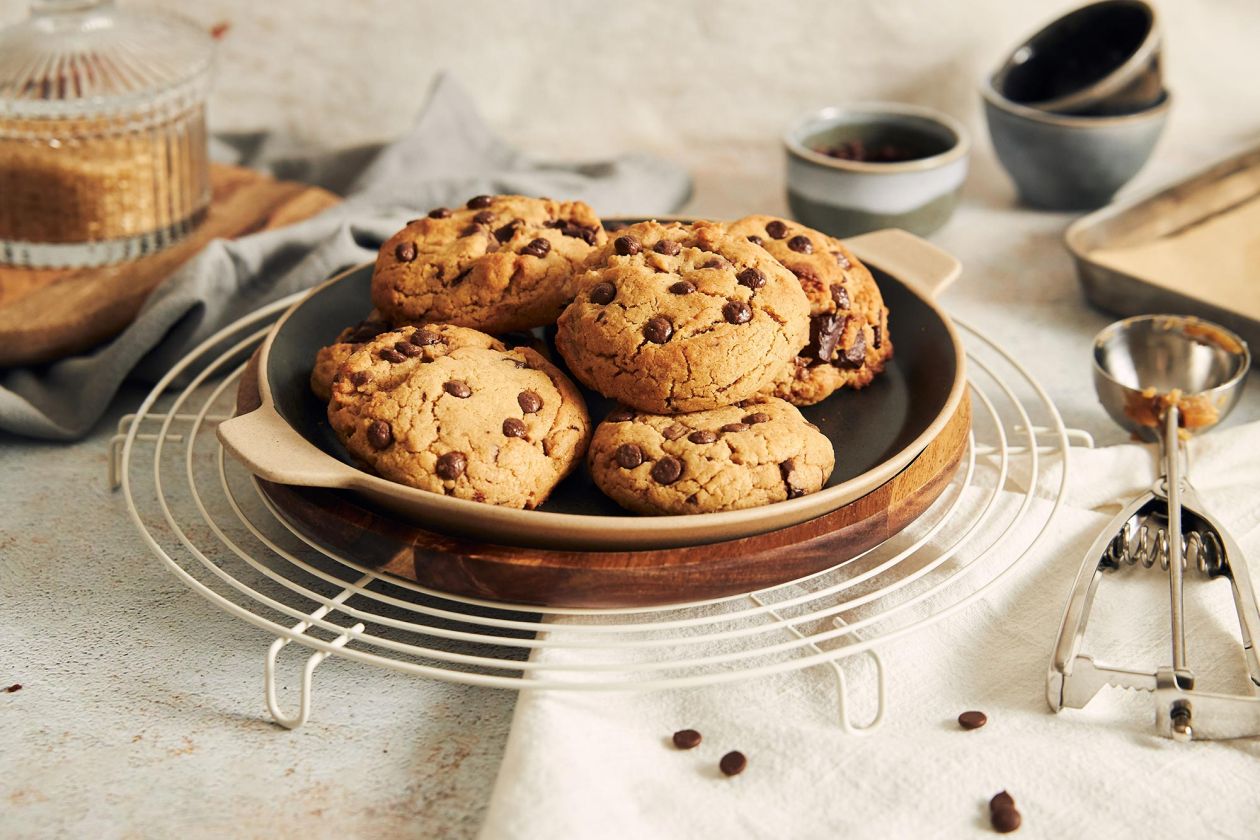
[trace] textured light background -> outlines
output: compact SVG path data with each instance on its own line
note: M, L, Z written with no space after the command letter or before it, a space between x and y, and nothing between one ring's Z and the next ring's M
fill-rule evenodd
M337 146L390 138L410 124L436 71L450 69L474 93L491 124L509 141L545 158L597 158L624 151L650 151L686 164L698 181L690 212L724 216L784 209L778 136L796 113L827 104L881 98L916 102L950 112L972 129L975 146L963 207L933 240L964 260L965 276L944 298L949 310L988 330L1034 370L1073 424L1109 440L1121 439L1094 402L1088 376L1089 337L1110 318L1083 305L1060 234L1072 217L1018 209L982 128L976 83L1018 39L1072 3L1051 0L728 2L302 2L298 0L165 0L206 25L228 22L211 116L216 129L272 129L309 145ZM119 497L103 489L109 421L88 440L69 447L0 438L0 634L0 684L24 682L26 690L0 697L0 836L158 836L269 835L467 836L476 831L496 770L512 708L511 695L409 679L332 659L318 671L314 721L301 731L282 734L266 721L259 690L266 637L188 593L138 542ZM1168 79L1175 98L1168 132L1131 191L1186 172L1260 137L1260 5L1253 0L1177 0L1163 3ZM24 3L0 0L0 21L19 19ZM1260 418L1255 388L1236 419ZM112 416L135 407L139 393L122 395Z

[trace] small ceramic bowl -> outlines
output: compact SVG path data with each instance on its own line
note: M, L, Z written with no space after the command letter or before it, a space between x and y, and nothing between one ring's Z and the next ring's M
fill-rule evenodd
M927 108L902 103L871 103L821 109L802 118L784 136L787 164L787 198L795 219L834 236L848 236L885 228L900 228L922 236L941 228L953 212L967 172L970 141L963 126L950 117ZM842 159L823 152L848 144L852 148L858 144L886 157L905 157L896 161Z
M1113 115L1135 113L1155 106L1163 94L1160 27L1154 9L1142 0L1103 0L1075 10L1051 22L1016 48L993 76L994 89L1011 102L1054 113L1082 115Z
M1172 101L1166 90L1156 105L1137 113L1115 116L1071 116L1054 114L1013 103L1000 95L989 80L982 87L986 119L997 157L1014 181L1022 202L1037 208L1064 211L1087 210L1103 206L1143 167L1165 126Z

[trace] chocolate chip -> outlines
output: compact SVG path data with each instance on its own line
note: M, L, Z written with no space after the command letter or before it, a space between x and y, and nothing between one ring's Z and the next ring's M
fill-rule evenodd
M744 431L749 428L748 424L741 422L732 423L726 424L720 427L720 431L727 433L735 433Z
M624 469L633 469L641 465L644 460L644 455L640 447L631 443L621 444L615 451L614 457L618 465Z
M1015 802L1013 798L1007 791L1004 790L993 796L989 804L991 812L1002 809L1015 808Z
M831 361L835 355L836 347L847 323L848 317L844 315L824 314L811 317L809 341L800 355L813 362L826 363Z
M481 227L475 224L470 224L463 229L460 234L461 237L466 237L478 234L482 231Z
M766 225L766 231L773 239L783 239L787 234L787 227L784 222L777 220L773 220Z
M838 265L842 268L847 269L851 267L851 262L842 252L836 251L831 252L835 258Z
M366 371L356 371L351 373L349 378L352 384L357 387L361 387L367 383L370 379L370 374Z
M650 341L657 344L664 344L669 340L673 332L672 324L668 318L664 316L655 316L648 320L643 329L644 336Z
M505 243L512 239L517 229L520 224L519 220L514 220L497 229L494 233L496 240L501 243Z
M657 482L664 485L672 484L681 477L683 470L683 465L680 460L671 456L665 456L656 462L651 469L651 477Z
M1015 831L1020 827L1022 820L1019 811L1013 808L1009 808L996 810L991 813L991 823L995 831L999 833L1009 833Z
M654 244L653 249L656 253L669 256L674 256L679 254L681 250L680 244L671 240L663 239Z
M616 296L617 291L615 286L611 283L606 281L598 283L592 287L589 296L589 300L593 303L600 305L605 305L611 302Z
M525 246L521 249L521 254L541 258L545 257L550 252L551 244L547 239L537 238L532 240Z
M873 345L874 349L880 349L882 345L882 329L880 325L876 324L871 327L873 339Z
M635 237L624 235L614 240L614 249L617 254L623 256L629 256L637 254L642 250L640 242Z
M635 414L632 410L624 407L618 407L609 413L605 421L615 423L626 422L634 418Z
M438 333L425 329L417 329L410 337L411 343L420 346L430 346L435 344L442 343L443 339Z
M788 500L805 495L805 488L800 475L796 467L794 459L790 458L780 463L780 473L784 483Z
M523 438L526 436L526 427L522 420L515 418L506 418L502 424L502 434L508 437Z
M481 209L489 207L493 201L493 197L486 195L478 195L468 200L468 201L466 206L470 209Z
M866 344L864 334L859 330L851 346L844 349L842 353L834 362L837 366L848 369L860 369L865 363Z
M461 272L453 278L450 285L453 286L457 286L462 283L465 278L472 272L472 265Z
M672 739L675 746L680 749L693 749L701 743L702 737L700 733L693 729L684 729L674 733Z
M764 240L760 236L754 235L750 235L746 237L748 241L756 245L760 246L764 244Z
M714 442L717 438L717 434L710 430L698 430L688 435L688 440L697 444L708 444Z
M743 422L750 425L768 422L771 419L769 415L763 412L757 412L744 417Z
M813 249L813 245L811 241L807 236L801 235L797 235L788 240L787 244L789 249L799 253L808 254L812 253Z
M463 474L467 465L467 459L463 452L453 451L444 454L437 459L435 470L438 477L447 480L455 480Z
M676 423L669 426L662 431L662 436L668 441L673 441L678 439L687 433L687 428L681 424Z
M417 250L415 244L411 242L400 242L395 249L395 256L398 261L408 263L414 261L417 255Z
M766 285L767 279L763 272L756 268L747 268L737 273L737 281L739 284L754 290L762 288Z
M382 359L388 362L397 364L404 361L405 357L393 348L386 348L380 351L379 356Z
M424 351L419 347L406 341L400 341L394 344L394 349L399 353L405 357L409 357L413 358L421 355Z
M483 210L474 215L473 222L480 225L487 225L494 220L494 213L488 210Z
M444 207L440 207L432 210L427 214L429 218L436 219L441 219L448 218L451 214L452 211Z
M747 759L745 755L738 751L731 751L724 755L719 762L719 767L722 773L727 776L734 776L739 774L745 770L747 765Z
M750 307L746 303L736 300L729 300L723 307L722 311L726 321L732 324L737 325L748 323L752 318L753 313Z
M535 413L539 411L543 404L542 398L535 392L526 390L519 393L517 399L518 404L525 414Z
M698 505L698 494L693 493L685 499L685 503L691 505Z
M375 420L367 428L366 435L369 443L377 450L383 450L392 444L393 439L392 429L388 423L382 420Z
M984 712L976 710L962 712L958 717L958 723L963 729L970 730L974 730L983 727L987 722L987 716Z
M725 269L730 267L730 263L719 255L708 260L699 267L703 269Z
M830 294L838 309L845 310L849 309L851 304L849 296L844 286L835 284L830 287Z
M444 383L443 388L446 393L457 398L464 399L470 397L472 392L467 383L461 380L452 380Z
M670 286L668 290L673 294L678 295L685 295L696 291L696 286L691 282L683 280L675 283Z

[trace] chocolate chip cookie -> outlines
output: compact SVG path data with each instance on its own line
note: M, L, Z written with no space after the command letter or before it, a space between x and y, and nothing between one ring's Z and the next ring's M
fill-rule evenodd
M841 387L862 388L883 370L894 349L888 332L888 312L871 272L839 241L799 224L767 216L749 216L730 224L727 231L765 249L797 277L810 302L810 330L808 346L779 375L767 392L801 406L817 403Z
M704 410L738 402L766 388L805 344L808 338L809 303L796 278L764 250L742 238L729 235L721 225L702 221L691 225L643 222L616 232L610 241L591 256L587 271L579 278L576 297L557 322L556 345L575 376L589 387L642 411L665 414Z
M465 326L496 334L551 324L572 296L571 279L594 248L606 242L607 235L591 208L582 202L563 202L519 196L477 196L458 209L439 208L410 223L381 246L371 284L372 303L389 323L438 322Z
M748 508L805 495L823 488L835 465L831 441L805 420L795 407L780 399L763 397L732 406L678 415L642 414L623 408L616 409L595 430L588 456L589 467L599 489L625 508L645 514L685 514Z
M516 508L536 508L581 459L589 439L590 422L578 390L560 371L528 347L509 349L492 337L460 326L440 325L404 328L383 334L361 346L341 365L333 381L327 417L346 450L384 478L435 493Z
M365 320L343 330L331 344L320 349L317 353L309 383L312 391L323 403L330 399L332 381L340 365L364 344L392 328L381 316L377 310L373 310Z

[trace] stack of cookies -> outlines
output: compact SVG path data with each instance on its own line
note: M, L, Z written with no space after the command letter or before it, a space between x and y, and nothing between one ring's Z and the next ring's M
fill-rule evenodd
M511 196L477 196L458 210L439 208L414 221L383 245L372 278L372 315L318 352L311 387L327 403L330 424L353 457L385 478L436 493L519 508L535 508L584 458L599 489L627 509L644 514L700 513L756 506L811 493L824 486L836 462L831 442L795 408L819 402L841 387L861 388L881 371L892 352L886 308L871 274L839 241L785 220L755 215L729 224L643 222L609 233L586 204ZM581 392L558 365L588 388L619 403L594 430ZM557 357L530 331L553 325Z

